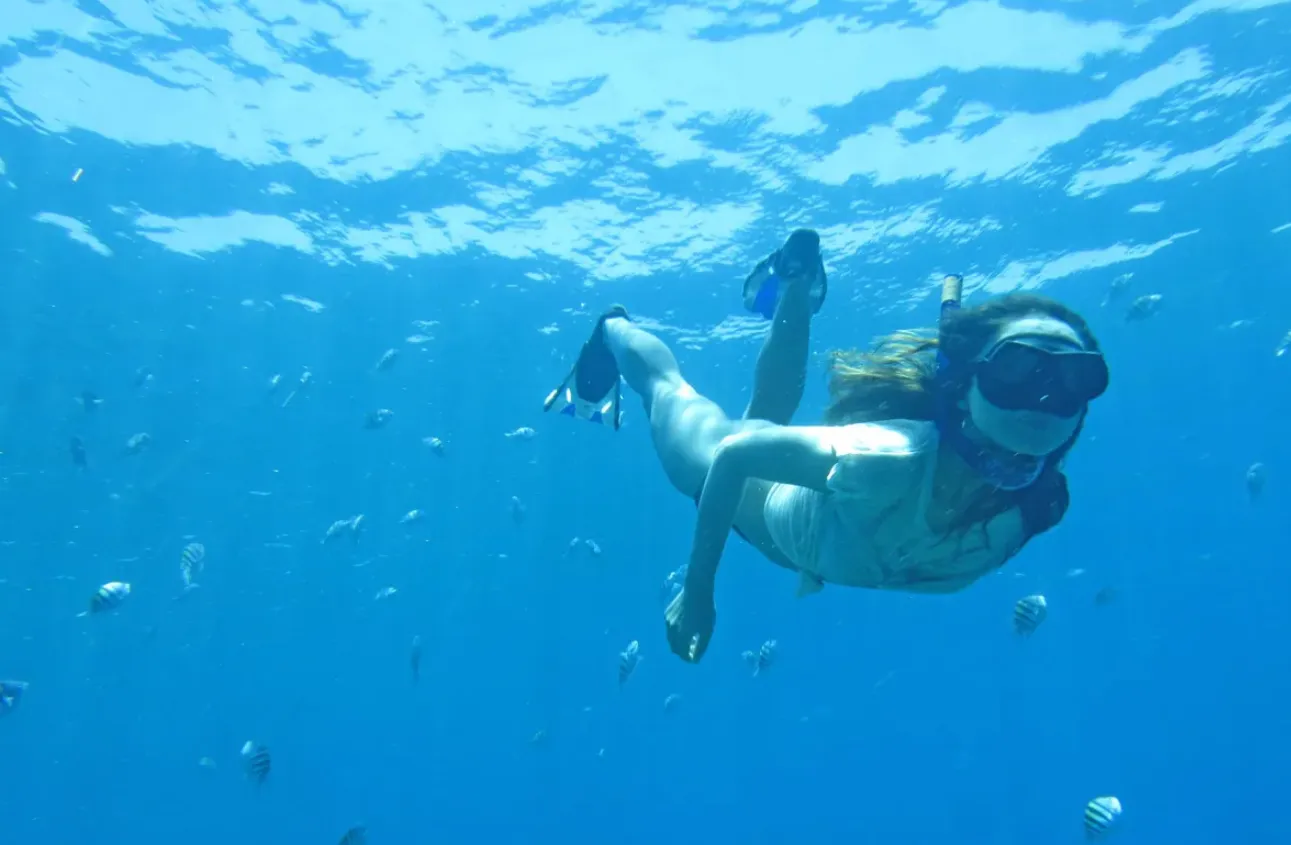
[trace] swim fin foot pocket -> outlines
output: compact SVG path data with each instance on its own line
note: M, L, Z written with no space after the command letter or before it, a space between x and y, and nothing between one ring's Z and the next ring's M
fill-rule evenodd
M549 411L559 403L561 414L587 420L595 423L612 425L616 431L621 425L621 381L619 369L605 337L604 324L610 318L630 319L625 308L615 304L599 318L589 338L584 344L573 368L557 388L549 393L544 403L544 411Z
M809 273L813 275L810 294L813 314L821 309L827 293L827 279L820 252L819 234L809 229L800 229L793 232L782 247L758 264L744 281L743 298L746 309L767 319L773 319L783 285L788 278Z

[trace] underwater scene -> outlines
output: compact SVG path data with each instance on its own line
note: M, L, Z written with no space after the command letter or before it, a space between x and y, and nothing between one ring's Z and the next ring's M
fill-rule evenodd
M1291 758L1291 287L1291 0L3 0L0 21L0 839L22 845L557 843L564 845L956 845L1289 843Z

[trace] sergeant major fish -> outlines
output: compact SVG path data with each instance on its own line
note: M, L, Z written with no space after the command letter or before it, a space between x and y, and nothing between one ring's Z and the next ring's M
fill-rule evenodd
M1034 633L1047 617L1047 601L1044 596L1036 594L1024 597L1016 602L1014 609L1013 620L1015 631L1022 636L1028 636Z
M1159 294L1151 294L1137 297L1130 305L1126 312L1125 317L1126 322L1136 322L1145 320L1157 314L1161 309L1163 302L1163 297Z
M124 449L124 455L138 455L150 446L152 441L151 435L146 432L141 432L133 435L127 440Z
M102 585L91 597L88 610L77 615L80 617L100 613L119 607L131 593L131 587L129 583L112 581Z
M365 517L362 513L353 517L334 521L326 531L322 543L326 544L336 539L342 535L348 533L352 540L357 541L363 530Z
M88 467L87 456L84 444L82 440L79 436L71 436L69 443L69 449L72 460L75 466L84 469Z
M393 411L382 408L370 412L365 416L364 428L368 430L375 430L385 427L392 419L394 415Z
M752 668L754 677L758 676L761 672L770 667L775 661L778 648L777 640L772 639L764 642L756 652L747 650L742 653L742 657Z
M618 679L620 687L625 684L634 672L641 661L639 642L633 639L619 656Z
M266 781L271 771L272 766L271 755L266 747L252 741L246 741L241 750L241 754L244 771L249 780L258 785Z
M186 591L197 587L196 579L203 569L206 551L203 545L197 542L191 542L183 547L180 556L180 574Z
M1105 796L1093 799L1087 803L1084 813L1084 827L1086 838L1091 841L1101 840L1110 832L1120 819L1123 811L1122 805L1119 799L1113 796Z

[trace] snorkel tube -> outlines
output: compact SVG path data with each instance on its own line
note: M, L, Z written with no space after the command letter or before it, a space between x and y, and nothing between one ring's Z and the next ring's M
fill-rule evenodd
M940 304L935 376L937 417L936 423L941 436L947 440L968 465L998 489L1008 491L1025 489L1039 479L1047 465L1047 458L1036 459L1022 456L1011 456L1010 460L992 453L968 437L964 430L966 420L963 412L957 405L951 386L951 363L944 351L946 347L945 325L948 314L962 308L963 276L956 274L949 274L943 278Z
M943 278L939 313L938 334L938 347L936 359L936 378L938 390L944 395L944 388L949 375L950 363L944 352L945 346L945 323L947 314L960 309L962 300L963 276L956 274L949 274Z
M959 309L961 304L963 283L963 276L956 274L950 274L943 279L942 286L940 316L943 323L947 312ZM944 326L939 325L939 330Z

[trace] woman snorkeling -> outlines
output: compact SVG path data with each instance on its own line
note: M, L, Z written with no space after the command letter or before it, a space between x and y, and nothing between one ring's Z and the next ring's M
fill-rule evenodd
M810 320L823 302L827 284L816 232L801 229L753 271L745 286L745 305L773 321L757 364L752 399L742 418L732 419L685 381L670 350L661 340L634 324L620 305L602 315L565 382L547 398L547 410L563 398L562 412L619 426L620 375L643 400L657 454L672 485L698 502L698 517L684 584L665 612L670 649L686 661L699 662L715 628L715 576L731 528L775 563L800 573L799 595L818 591L826 584L932 593L956 592L1006 563L1032 538L1060 522L1070 501L1060 463L1080 434L1089 405L1108 385L1108 367L1088 326L1080 316L1049 298L1023 294L1006 295L971 308L960 308L960 277L946 278L939 332L900 332L880 339L870 352L834 352L830 364L829 401L822 425L790 425L804 388Z

